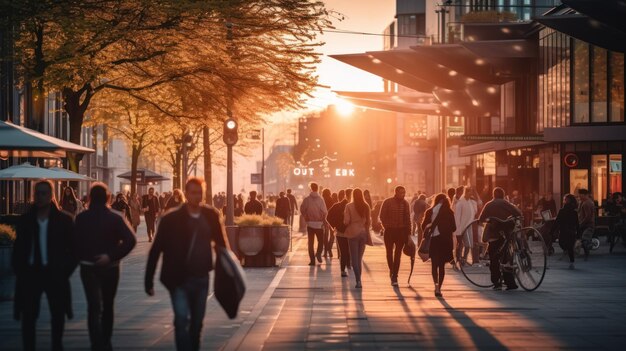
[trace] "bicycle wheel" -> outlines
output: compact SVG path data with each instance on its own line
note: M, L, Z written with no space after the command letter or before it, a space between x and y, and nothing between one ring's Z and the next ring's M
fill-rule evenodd
M517 248L514 253L515 275L520 286L527 291L532 291L537 289L541 284L545 276L547 265L547 247L540 233L535 229L531 227L527 227L521 229L517 234L516 243L517 241Z
M489 267L489 260L480 255L478 251L482 245L482 241L479 235L473 236L479 240L473 241L472 257L472 261L471 263L464 260L459 263L461 272L468 281L474 285L485 288L491 287L494 285L491 281L491 275ZM463 233L469 229L479 221L474 219L463 231Z

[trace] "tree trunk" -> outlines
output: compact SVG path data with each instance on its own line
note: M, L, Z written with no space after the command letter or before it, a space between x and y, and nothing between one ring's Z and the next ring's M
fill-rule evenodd
M138 146L134 145L133 144L131 151L131 180L130 178L131 186L131 196L133 196L134 197L137 192L137 175L138 161L141 151L141 150Z
M182 159L181 152L177 152L175 160L175 164L173 168L173 189L181 189L181 173Z
M205 126L203 128L203 141L204 163L204 175L206 186L206 194L205 192L206 203L213 206L212 193L212 177L211 158L210 135L210 131L209 127Z
M69 141L76 144L81 145L81 140L82 128L84 120L84 115L92 96L92 91L86 86L78 91L75 91L70 88L64 88L63 91L64 109L68 115L70 127ZM73 153L69 153L67 158L69 166L69 169L75 172L79 172L79 164L83 157L83 154ZM81 102L81 95L86 94L82 103Z

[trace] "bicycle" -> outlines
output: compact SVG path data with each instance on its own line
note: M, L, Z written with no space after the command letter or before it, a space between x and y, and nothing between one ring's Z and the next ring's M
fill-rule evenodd
M523 217L518 217L501 220L493 217L488 219L487 225L495 225L498 233L504 236L505 240L500 249L501 255L500 272L512 271L519 285L526 291L534 291L540 286L544 279L547 266L548 249L541 234L534 227L522 227ZM468 263L466 259L461 262L460 267L461 272L470 283L479 287L489 288L495 285L491 282L491 275L489 267L490 261L484 254L477 257L472 257L473 263ZM479 221L475 220L464 229L463 233ZM481 238L478 234L478 238L481 243ZM473 256L475 251L471 251Z

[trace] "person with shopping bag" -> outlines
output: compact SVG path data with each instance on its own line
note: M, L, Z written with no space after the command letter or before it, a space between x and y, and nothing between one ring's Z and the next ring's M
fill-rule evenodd
M422 225L425 235L424 241L429 239L428 252L431 262L431 272L435 288L435 297L442 297L441 290L445 275L445 264L453 259L453 234L456 229L454 214L450 207L450 203L446 194L441 193L436 196L432 207L426 211ZM422 251L422 245L420 245L420 251Z
M201 205L204 192L204 180L190 177L185 186L186 203L162 217L148 259L144 281L145 291L149 296L154 296L153 279L159 257L163 254L163 261L160 280L169 291L174 312L174 321L176 346L177 350L199 350L201 333L209 287L209 272L214 269L212 243L215 247L219 264L224 256L220 253L229 248L224 226L218 211L214 208Z

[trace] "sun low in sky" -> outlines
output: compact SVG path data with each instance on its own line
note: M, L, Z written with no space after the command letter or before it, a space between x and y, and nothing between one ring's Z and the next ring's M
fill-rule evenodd
M346 18L342 21L335 21L334 25L339 32L344 31L370 33L379 35L352 34L332 32L326 32L319 38L326 43L319 51L323 54L322 61L318 66L319 84L328 87L316 89L313 93L314 97L307 102L307 106L313 110L323 109L330 104L338 104L338 100L332 90L359 91L383 91L383 83L381 78L328 57L328 55L337 54L359 53L383 49L383 31L394 19L396 5L394 0L325 0L327 9L339 12Z

